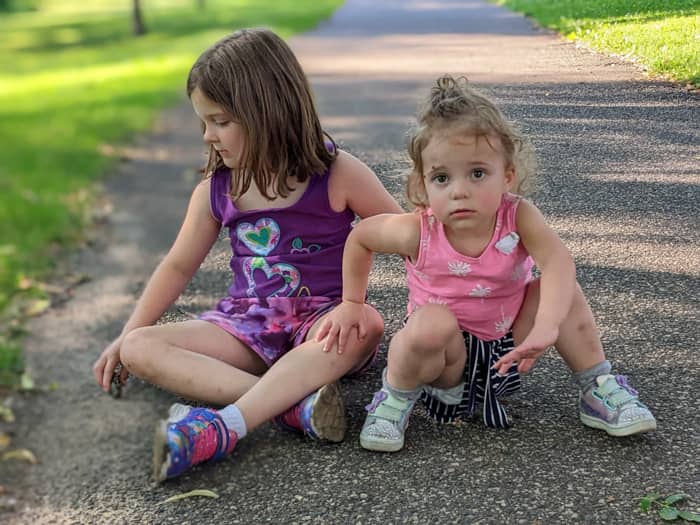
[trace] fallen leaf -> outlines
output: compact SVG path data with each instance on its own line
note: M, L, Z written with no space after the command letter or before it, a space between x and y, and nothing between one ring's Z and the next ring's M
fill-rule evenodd
M0 451L7 449L11 442L11 438L6 434L2 432L0 432Z
M12 411L9 407L0 405L0 419L8 423L11 423L15 421L15 417L13 412Z
M160 503L161 504L172 502L187 498L194 497L200 497L219 498L218 494L210 490L204 489L195 489L195 490L169 497Z
M35 389L35 384L33 380L30 375L26 371L21 375L20 382L20 386L21 390L26 391L30 391Z
M2 455L2 461L13 459L18 459L26 461L32 464L38 463L37 459L31 451L27 449L18 449L6 452Z
M21 277L23 278L20 278L17 284L17 288L21 290L26 290L32 288L34 285L34 281L26 277Z
M50 305L50 301L47 299L38 299L29 302L26 307L24 313L28 316L36 316L44 312Z

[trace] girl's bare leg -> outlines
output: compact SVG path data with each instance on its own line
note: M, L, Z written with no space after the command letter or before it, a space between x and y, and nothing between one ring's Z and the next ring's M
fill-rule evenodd
M313 338L325 316L319 319L309 331L306 341L283 356L237 401L236 405L243 415L248 431L277 415L321 386L334 382L364 363L375 349L383 333L383 322L380 315L372 307L366 306L368 321L367 335L364 340L359 340L355 331L350 337L346 349L342 354L338 354L335 348L326 353L322 351L324 341L314 342Z
M134 375L186 398L212 404L226 405L234 402L252 387L268 368L262 359L243 343L221 328L209 322L200 320L191 320L183 322L140 328L129 333L122 344L120 358L124 366Z
M432 385L439 388L450 388L460 383L466 360L466 351L463 338L456 319L452 313L444 306L429 304L421 307L411 314L404 328L395 335L390 344L388 358L387 382L394 388L402 390L413 390L422 385Z
M556 349L573 373L590 369L606 359L595 320L593 314L578 283L572 304L568 314L559 329L559 336L555 344ZM514 341L516 345L523 341L529 332L533 325L539 301L539 279L529 284L523 305L513 326Z

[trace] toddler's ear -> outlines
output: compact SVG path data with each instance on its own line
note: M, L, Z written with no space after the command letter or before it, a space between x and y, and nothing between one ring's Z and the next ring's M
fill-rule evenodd
M506 187L507 191L511 191L515 186L516 180L516 176L515 167L511 164L506 170L505 175L505 179Z

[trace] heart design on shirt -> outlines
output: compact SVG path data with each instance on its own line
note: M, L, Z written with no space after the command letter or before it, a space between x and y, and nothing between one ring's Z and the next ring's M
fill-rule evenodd
M262 271L267 281L276 280L280 283L278 287L265 295L268 297L291 296L299 286L301 278L299 270L292 265L285 263L276 263L271 265L262 257L251 257L244 260L243 267L244 273L248 282L247 296L252 297L257 296L256 289L260 287L264 287L267 283L260 283L255 281L254 272L257 270Z
M277 245L280 237L280 229L278 224L271 218L260 218L254 225L247 222L240 223L236 229L236 236L243 244L255 254L263 256L269 255Z

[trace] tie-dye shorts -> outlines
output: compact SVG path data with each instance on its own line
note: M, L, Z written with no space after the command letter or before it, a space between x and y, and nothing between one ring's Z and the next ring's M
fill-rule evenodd
M309 331L316 322L340 303L340 298L333 299L319 296L300 297L238 298L224 298L217 304L216 309L202 313L199 318L217 325L238 339L253 350L269 367L286 353L304 342ZM373 363L378 348L375 349L371 357L351 374L364 372Z

